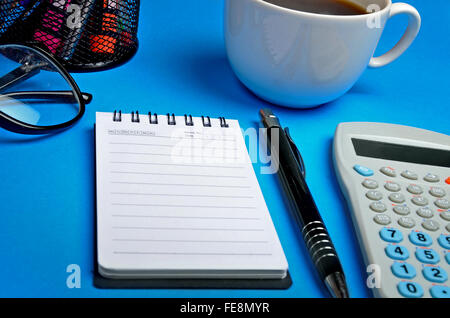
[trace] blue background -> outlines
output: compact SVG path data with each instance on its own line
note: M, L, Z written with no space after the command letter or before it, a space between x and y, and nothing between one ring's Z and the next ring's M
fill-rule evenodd
M256 127L260 108L270 106L285 126L289 126L306 162L308 182L342 261L352 297L368 297L370 293L365 286L365 270L346 204L340 192L332 165L331 144L335 128L340 121L368 121L404 124L450 134L449 59L450 46L449 39L450 4L449 0L407 1L418 9L423 19L422 29L414 44L399 60L384 68L367 70L353 88L342 98L319 108L308 110L292 110L271 105L257 98L238 82L227 61L223 37L223 0L142 0L139 33L140 47L136 56L128 63L116 69L98 73L73 75L82 89L95 95L80 123L66 132L54 136L34 137L20 136L0 130L0 296L5 297L229 297L323 297L328 295L315 275L303 242L293 221L287 211L275 176L259 174L258 164L254 167L289 263L294 285L289 289L281 291L265 290L100 290L93 287L94 191L94 143L93 128L96 111L135 110L182 114L221 116L239 119L243 128ZM406 17L400 16L389 21L376 55L386 52L400 37L407 23ZM80 290L66 288L66 267L70 264L79 264L82 270Z

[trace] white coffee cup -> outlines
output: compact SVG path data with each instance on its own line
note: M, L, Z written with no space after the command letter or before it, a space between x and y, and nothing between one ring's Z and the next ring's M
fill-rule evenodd
M393 3L389 0L352 0L368 9L369 14L353 15L324 15L293 10L271 4L262 0L226 0L225 15L225 39L229 61L237 77L252 91L260 97L272 103L292 107L303 108L316 106L333 100L341 96L351 88L367 67L380 67L390 63L399 57L411 44L420 30L421 18L416 9L405 3ZM373 57L374 53L387 21L391 17L405 12L409 17L409 23L404 35L392 50L379 57Z

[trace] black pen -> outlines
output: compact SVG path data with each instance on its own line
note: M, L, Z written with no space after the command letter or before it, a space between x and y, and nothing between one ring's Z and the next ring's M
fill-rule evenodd
M264 127L267 129L267 141L271 151L272 162L278 162L278 172L284 189L292 206L293 212L300 228L311 258L320 277L324 282L333 297L340 298L348 298L349 295L343 270L332 242L307 185L305 179L305 173L304 164L301 155L290 136L288 128L283 130L278 119L270 109L262 109L260 113ZM273 133L278 133L278 143L276 137Z

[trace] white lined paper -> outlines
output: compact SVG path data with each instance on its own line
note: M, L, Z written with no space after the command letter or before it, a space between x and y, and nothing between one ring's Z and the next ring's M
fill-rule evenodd
M193 118L194 127L186 126L182 116L176 117L177 126L169 126L165 116L160 116L159 124L150 124L147 117L141 115L140 123L132 123L130 114L122 114L122 122L114 122L112 113L97 113L96 128L97 204L97 226L98 260L101 275L114 278L135 277L139 278L164 277L211 277L213 272L215 277L264 278L282 278L287 273L287 263L261 192L248 155L238 122L234 120L227 120L228 128L221 128L218 119L211 119L212 127L203 127L201 118Z

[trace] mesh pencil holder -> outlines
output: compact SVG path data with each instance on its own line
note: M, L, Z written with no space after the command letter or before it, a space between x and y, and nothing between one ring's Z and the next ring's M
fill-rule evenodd
M119 66L131 58L137 50L138 46L137 34L140 0L0 0L0 44L15 43L38 45L50 53L62 63L68 71L79 72L95 71Z

